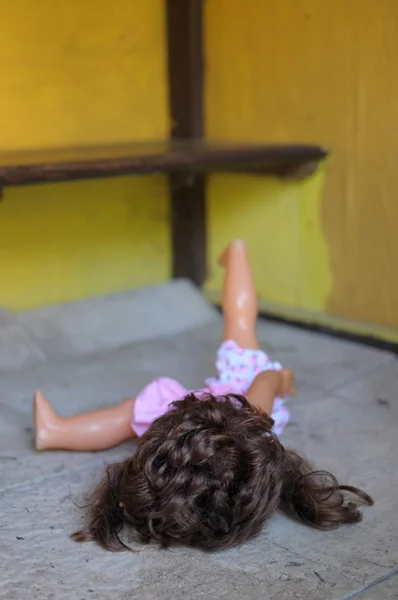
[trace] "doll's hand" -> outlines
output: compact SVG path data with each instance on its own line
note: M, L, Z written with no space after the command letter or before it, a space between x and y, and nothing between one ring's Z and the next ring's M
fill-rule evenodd
M277 396L283 398L289 395L295 395L296 391L294 388L294 374L293 370L287 369L283 369L278 372L280 382L277 391Z

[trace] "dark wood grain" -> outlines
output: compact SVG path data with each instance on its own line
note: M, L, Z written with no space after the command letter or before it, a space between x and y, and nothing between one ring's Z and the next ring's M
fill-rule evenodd
M170 137L172 141L169 158L177 162L179 166L171 166L170 183L171 236L173 261L172 272L174 277L188 277L199 286L203 284L206 274L207 251L206 234L206 178L203 171L184 175L185 167L181 169L181 163L190 158L194 163L198 151L203 152L203 144L197 141L203 139L204 121L204 68L203 45L203 0L166 0L167 48L168 66L169 109L171 120ZM193 171L193 162L187 169Z
M202 284L206 275L206 262L207 248L206 233L207 229L206 225L205 176L201 174L186 175L171 174L170 179L170 192L172 200L171 211L172 253L172 273L175 278L183 277L191 279L198 287Z
M41 151L33 151L0 153L0 185L16 185L106 177L158 173L204 173L214 171L234 171L246 173L274 173L282 177L288 176L300 167L310 164L312 170L315 165L327 156L327 151L320 146L300 144L284 145L274 144L270 145L240 144L192 140L174 140L169 142L156 142L104 147L70 148Z
M203 0L166 0L167 46L168 65L169 101L171 121L171 128L170 137L174 139L202 139L204 130L204 67L203 44Z

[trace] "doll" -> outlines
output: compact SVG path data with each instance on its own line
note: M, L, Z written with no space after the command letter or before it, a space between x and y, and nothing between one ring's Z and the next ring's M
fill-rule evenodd
M207 379L203 388L187 391L177 380L161 377L148 384L136 398L129 398L115 406L70 417L59 417L38 390L34 397L35 443L38 450L59 449L81 451L104 450L134 437L138 440L136 453L124 462L108 467L105 479L94 493L85 528L72 536L77 541L96 541L107 550L119 550L129 548L119 535L124 525L129 525L134 540L144 542L156 540L163 546L179 543L210 550L231 547L258 534L264 523L279 508L309 525L322 529L330 529L345 523L356 523L363 517L355 503L345 501L344 491L357 495L364 503L372 504L372 498L357 488L339 485L331 474L313 470L310 464L294 452L286 450L278 439L290 418L284 399L293 393L293 372L272 361L260 348L256 333L257 305L255 288L244 241L236 240L221 254L220 263L225 269L222 303L224 322L223 340L217 354L217 377Z
M225 323L223 341L218 351L216 365L219 377L207 379L205 387L196 392L204 394L208 393L218 396L230 393L249 395L252 402L275 420L274 430L280 436L289 419L289 413L284 398L288 393L293 393L293 371L283 369L279 363L271 361L259 348L256 332L257 308L256 294L244 241L236 240L221 256L220 263L226 269L223 293L223 311ZM183 398L188 392L178 381L166 377L160 377L146 386L136 398L127 398L114 407L90 412L76 416L63 418L56 415L41 393L37 391L34 398L35 443L38 450L55 449L82 451L104 450L121 443L135 436L141 436L155 419L165 413L172 402Z

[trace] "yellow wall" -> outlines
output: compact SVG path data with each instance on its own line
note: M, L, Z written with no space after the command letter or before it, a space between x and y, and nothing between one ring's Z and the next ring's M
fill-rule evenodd
M212 0L206 3L207 96L206 101L207 133L214 138L261 141L306 141L327 144L335 151L326 171L298 184L267 179L218 175L211 178L209 190L210 271L206 289L217 292L221 285L221 274L214 266L217 253L234 236L247 238L262 303L285 315L293 312L311 320L348 319L346 327L383 326L389 330L378 334L398 338L398 284L395 275L398 265L396 179L398 108L398 80L394 75L398 61L398 4L387 0L322 0ZM0 2L3 29L0 41L0 150L117 142L164 137L168 131L163 0L141 2L90 0L53 3L48 0ZM0 305L23 308L121 290L166 280L170 275L169 231L166 179L150 176L5 190L0 206Z
M62 2L18 0L12 3L1 0L2 32L0 44L0 150L118 142L166 137L168 129L163 0L148 0L144 2L91 0ZM13 308L23 308L121 290L166 280L169 275L168 210L166 180L161 177L145 177L31 187L5 190L0 205L0 304Z
M372 324L398 330L398 244L395 231L398 220L398 170L398 78L394 76L398 62L398 3L387 0L266 0L213 0L206 4L208 86L207 107L207 132L212 137L246 140L308 141L329 145L334 152L325 180L325 192L321 194L322 174L300 185L219 176L212 179L210 193L211 263L228 237L243 236L248 238L261 299L279 307L279 313L298 309L321 321L327 321L329 316L358 321L372 328ZM212 270L207 286L208 290L218 290L221 284L219 272ZM391 331L385 336L398 339L398 332Z

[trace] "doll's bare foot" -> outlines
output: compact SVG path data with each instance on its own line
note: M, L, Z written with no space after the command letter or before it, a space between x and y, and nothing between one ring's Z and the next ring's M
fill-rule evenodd
M246 250L246 244L244 240L238 239L233 241L232 241L230 245L225 248L223 252L221 254L218 260L218 264L223 267L226 267L228 263L228 259L231 247L234 246L240 247L244 249L245 252Z
M294 374L293 370L287 369L283 369L277 372L280 377L280 382L277 394L279 397L283 398L290 395L295 395L296 391L294 388Z
M37 450L43 450L52 447L51 440L56 430L57 430L60 419L49 404L40 391L36 391L34 395L33 404L33 413L35 428L35 446Z

